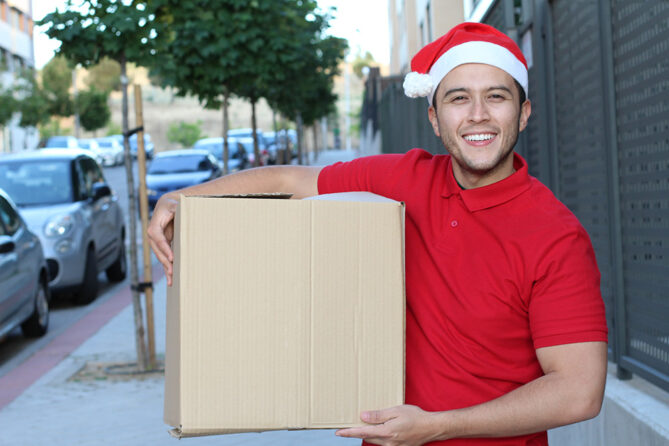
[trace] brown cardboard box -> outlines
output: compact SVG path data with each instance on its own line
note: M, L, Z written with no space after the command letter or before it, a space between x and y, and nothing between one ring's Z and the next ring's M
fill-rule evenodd
M173 286L168 289L164 420L173 427L172 434L178 437L227 433L286 429L350 427L360 425L359 414L362 410L379 409L404 403L404 334L405 312L403 242L404 204L366 193L323 195L310 200L181 196L175 221Z

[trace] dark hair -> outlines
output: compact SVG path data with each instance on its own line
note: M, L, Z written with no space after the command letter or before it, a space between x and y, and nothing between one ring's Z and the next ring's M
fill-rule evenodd
M518 91L519 95L519 104L522 109L522 105L526 100L527 98L524 89L518 81L514 78L514 83ZM433 95L432 102L432 106L435 110L436 111L437 110L436 103L436 88L435 90L435 94ZM436 87L438 88L440 84Z
M518 81L514 78L514 82L519 93L519 104L522 108L522 105L526 100L527 99L524 88L522 87Z

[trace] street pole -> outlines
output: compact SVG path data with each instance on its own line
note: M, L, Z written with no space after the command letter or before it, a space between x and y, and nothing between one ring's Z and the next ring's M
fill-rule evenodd
M127 70L125 55L122 55L121 60L122 111L122 129L124 137L124 149L128 196L129 200L128 206L130 231L129 236L130 240L131 288L135 329L135 338L137 354L137 363L139 371L146 371L148 367L141 303L138 287L138 277L136 223L136 217L137 213L132 162L132 156L130 152L128 117L128 93L127 89L128 85Z
M143 260L144 271L142 288L145 298L146 317L147 327L148 359L148 364L149 370L156 370L156 358L153 297L151 257L149 244L147 235L148 223L148 201L146 183L146 158L144 142L142 97L141 86L135 85L134 90L136 125L138 130L137 135L137 154L139 185L139 198L141 219Z

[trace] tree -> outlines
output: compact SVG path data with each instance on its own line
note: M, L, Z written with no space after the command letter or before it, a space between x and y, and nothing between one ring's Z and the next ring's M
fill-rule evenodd
M107 57L101 59L99 63L89 68L86 80L89 87L94 87L97 91L109 93L113 91L121 90L121 68L118 62Z
M42 68L41 75L42 87L44 96L48 102L48 110L49 114L65 117L70 116L74 113L74 106L70 91L73 79L72 74L72 65L64 56L55 56Z
M33 72L29 70L21 71L15 84L14 89L17 100L17 110L21 115L19 126L24 127L37 127L48 122L51 116L51 107L52 103L48 94L38 83L34 76Z
M83 128L88 131L93 132L106 126L111 116L111 112L107 102L108 100L108 92L100 91L93 87L88 90L81 92L76 99L76 107L80 116L80 122Z
M167 133L167 137L170 142L178 143L183 147L191 147L200 139L206 137L202 134L201 127L202 122L198 121L195 123L188 123L181 121L182 122L170 124Z
M273 108L297 123L297 136L298 162L302 164L302 130L303 124L311 125L314 121L331 114L334 110L337 97L333 92L333 80L339 71L338 67L343 59L348 45L346 40L330 36L324 36L323 33L327 27L328 16L320 16L315 20L302 24L301 28L297 28L294 32L303 35L299 40L309 42L295 49L299 55L296 63L291 64L284 78L274 83L268 95L268 101Z
M18 105L12 90L2 88L0 91L0 127L4 127L11 119L13 115L17 110Z
M45 34L61 42L58 54L65 56L71 63L89 67L97 64L106 57L119 63L123 98L122 103L122 127L124 138L125 163L129 197L129 215L137 215L136 201L129 141L127 78L127 63L132 62L145 66L150 64L156 48L161 42L164 35L160 22L154 20L153 9L145 1L133 0L78 0L76 10L72 0L67 0L66 11L49 13L37 25L48 27ZM142 319L142 312L137 285L138 281L136 231L136 219L130 218L130 251L132 290L135 321L138 364L141 371L149 368Z
M353 71L359 79L363 78L363 68L374 66L376 63L371 53L368 50L364 55L364 56L359 53L355 56L355 58L352 63L352 67Z
M151 3L157 6L156 19L169 26L170 38L160 55L161 64L153 69L154 78L163 80L164 84L175 87L178 95L194 94L209 108L223 107L224 166L227 172L227 100L231 94L249 99L252 106L252 122L256 160L260 159L257 152L257 139L255 119L255 105L259 99L270 95L270 91L276 83L288 84L296 82L295 70L290 67L301 64L302 48L313 48L310 44L315 37L314 33L296 32L309 27L321 28L325 19L316 12L316 0L203 0L186 2L179 0L155 0Z

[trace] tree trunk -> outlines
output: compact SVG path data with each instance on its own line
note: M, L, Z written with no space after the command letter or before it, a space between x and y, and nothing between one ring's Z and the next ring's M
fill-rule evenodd
M228 134L229 124L228 109L229 93L226 87L224 87L223 104L223 148L222 157L224 165L223 173L226 175L229 173L229 149Z
M261 165L260 154L258 142L257 130L256 113L256 100L251 100L252 112L252 132L253 138L254 162L254 167L257 167Z
M313 147L314 156L313 157L313 158L315 162L318 158L319 153L318 142L319 144L318 137L318 130L317 121L315 121L312 127L313 133L314 146Z
M127 76L125 55L122 55L120 60L121 70L122 104L122 129L124 136L124 151L128 196L128 218L130 226L128 236L130 243L130 256L131 287L135 328L135 337L137 353L137 360L138 368L141 372L147 370L148 366L142 310L139 292L136 287L138 283L137 240L137 202L134 184L133 167L132 156L130 152L130 148L128 132L128 80Z
M296 120L297 128L297 146L298 164L300 165L304 164L303 159L302 135L302 117L301 112L297 112Z
M75 136L78 140L80 137L80 119L77 104L78 89L77 88L77 80L76 65L72 71L72 82L73 94L74 116L74 130Z

